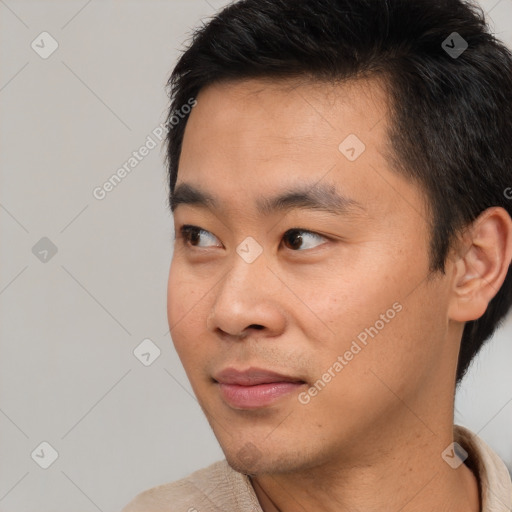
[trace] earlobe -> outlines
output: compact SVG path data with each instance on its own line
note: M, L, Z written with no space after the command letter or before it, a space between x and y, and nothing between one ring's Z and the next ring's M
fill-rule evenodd
M497 206L486 210L471 224L465 232L459 253L453 265L454 275L449 311L449 318L454 321L465 322L478 319L484 314L489 303L499 290L505 280L512 258L512 219L505 209Z

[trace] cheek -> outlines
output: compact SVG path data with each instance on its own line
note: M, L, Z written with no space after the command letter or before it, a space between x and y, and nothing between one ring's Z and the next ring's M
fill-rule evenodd
M289 276L290 289L301 289L302 310L306 304L315 314L294 315L309 339L316 340L315 345L323 348L314 354L316 372L326 372L338 358L346 354L347 366L336 380L339 384L346 379L357 380L372 368L391 375L399 369L411 369L419 362L428 359L426 339L433 328L429 324L443 306L434 302L432 310L426 314L424 301L427 293L422 282L425 277L426 265L416 259L415 263L398 251L388 252L377 246L374 251L367 251L349 268L340 261L324 274ZM370 257L374 253L379 255L377 259ZM375 379L371 374L364 378Z
M169 273L167 288L167 312L169 327L173 336L174 332L174 329L177 324L179 318L183 317L185 312L184 295L185 290L180 281L179 274L176 269L176 266L173 259Z
M412 397L429 382L434 368L438 367L443 356L447 328L444 321L445 297L423 284L410 293L404 292L395 304L399 306L396 310L382 310L375 313L384 313L383 320L378 317L370 319L354 338L361 349L347 366L343 376L349 381L348 386L357 381L356 389L351 389L354 394L370 390L367 399L371 401L369 395L380 395L393 401L394 393L403 398ZM362 333L365 344L358 342ZM341 387L338 392L344 392Z
M382 255L378 265L371 261L367 255L362 255L356 264L349 266L340 260L322 268L319 266L283 276L283 280L294 293L290 298L294 304L296 321L302 324L302 329L310 335L315 331L318 338L333 338L339 341L336 350L343 348L343 344L363 330L372 326L380 319L380 315L391 309L396 301L400 301L410 291L406 285L408 279L395 275L395 263L391 257L388 262ZM392 310L390 316L394 316L394 310Z
M170 269L168 282L167 297L167 314L169 327L172 340L180 357L185 356L187 352L193 352L200 343L200 332L205 330L207 304L208 298L202 288L200 282L192 281L184 277L184 272L173 262Z

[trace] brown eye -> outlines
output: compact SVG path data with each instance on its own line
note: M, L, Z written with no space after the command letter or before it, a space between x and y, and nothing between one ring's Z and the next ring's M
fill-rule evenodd
M283 239L288 248L295 249L293 250L299 249L302 243L302 238L300 235L301 231L296 229L292 230L287 231L283 237Z
M325 237L317 234L310 231L296 228L288 230L284 235L283 240L284 244L290 249L297 251L301 249L305 250L313 248L320 244L311 244L311 239L316 239L322 241L326 241Z
M211 239L218 240L213 234L207 231L196 226L189 225L185 225L180 228L180 233L186 244L196 247L202 247L221 246L222 244L218 243L208 244L207 241L208 236ZM202 237L206 240L206 242L201 243Z

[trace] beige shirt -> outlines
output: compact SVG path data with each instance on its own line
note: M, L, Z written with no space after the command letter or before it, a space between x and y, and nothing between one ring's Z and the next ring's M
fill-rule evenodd
M248 477L234 470L223 460L202 469L179 481L158 486L141 493L129 504L121 512L263 512ZM479 482L482 502L482 512L512 512L512 482L506 466L484 441L464 427L454 426L454 440L468 452L469 456L466 462L475 473Z

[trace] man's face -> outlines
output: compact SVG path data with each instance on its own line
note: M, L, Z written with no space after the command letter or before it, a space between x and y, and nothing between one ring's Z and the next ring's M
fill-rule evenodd
M199 194L180 194L174 214L176 239L168 286L168 317L172 339L198 399L232 467L247 473L294 471L325 465L335 460L361 461L393 446L391 440L408 432L430 435L428 421L453 383L457 350L454 343L445 343L455 335L447 315L449 276L429 276L429 235L425 199L420 189L391 170L385 158L388 118L385 93L375 83L358 81L336 87L321 84L290 87L290 83L252 80L212 86L200 92L186 127L176 188L186 185L214 199L210 202L199 201ZM183 225L196 227L180 232Z

